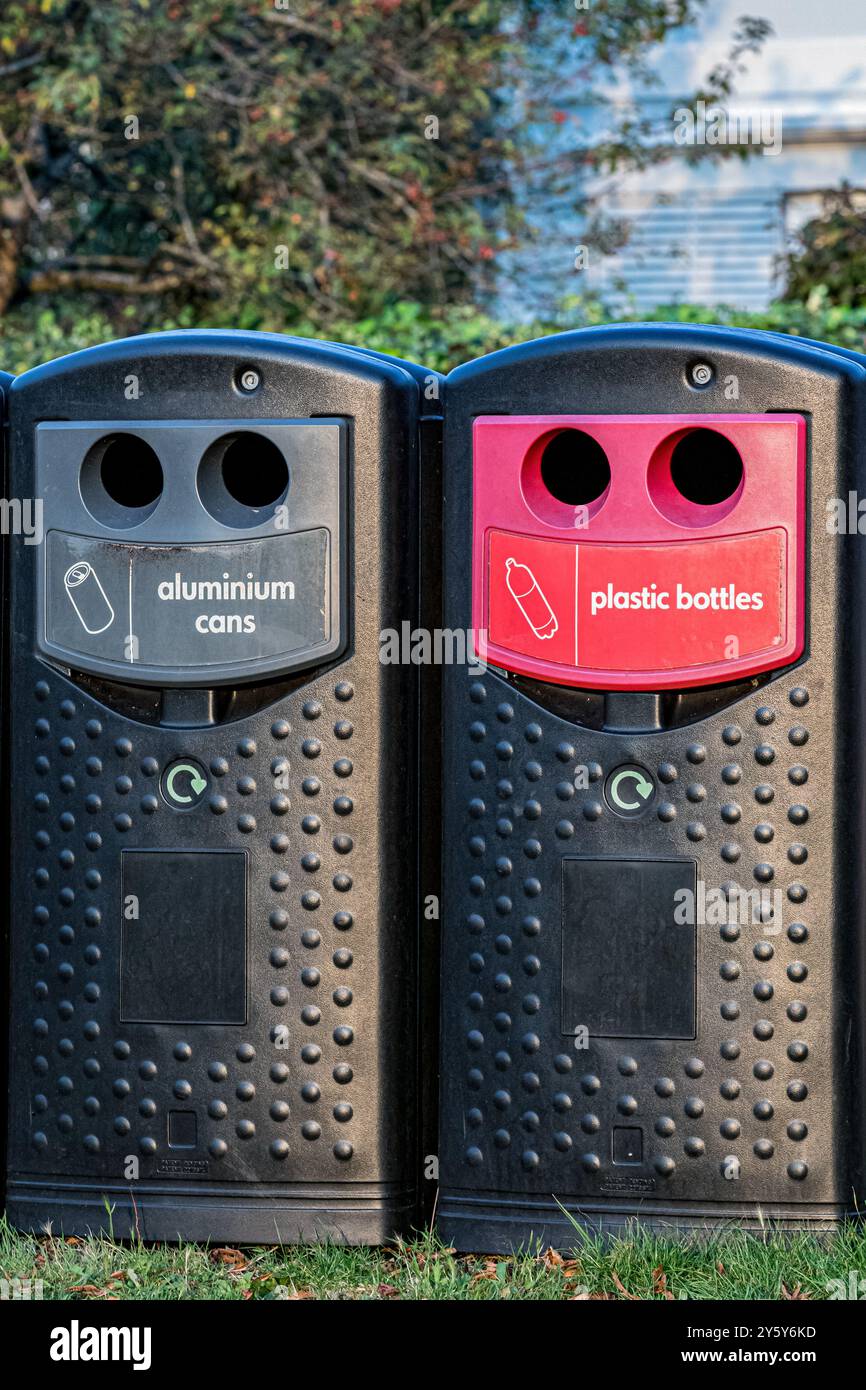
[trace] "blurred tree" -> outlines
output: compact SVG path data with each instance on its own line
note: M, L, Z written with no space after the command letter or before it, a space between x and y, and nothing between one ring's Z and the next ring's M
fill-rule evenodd
M0 313L11 305L107 316L115 326L134 315L137 327L200 322L283 329L301 324L324 332L334 323L375 314L399 298L430 307L470 302L521 229L508 192L516 169L543 158L544 120L557 121L556 94L533 93L532 136L524 129L525 105L512 99L539 21L550 24L552 10L540 0L265 0L4 0L0 14ZM564 38L582 46L581 82L597 86L620 67L641 67L652 47L699 14L707 0L564 0L555 19ZM645 160L630 117L608 133L602 151L581 151L577 162Z
M825 194L821 213L806 223L799 232L796 245L785 259L784 271L786 283L783 298L786 302L796 301L807 302L820 300L823 304L861 309L866 301L866 201L846 185Z

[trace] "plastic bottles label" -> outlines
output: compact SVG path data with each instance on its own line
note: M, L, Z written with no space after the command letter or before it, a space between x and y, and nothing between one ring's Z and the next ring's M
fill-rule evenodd
M675 672L775 652L785 636L785 534L779 528L740 536L667 544L597 544L540 539L497 530L489 532L487 658L496 664L499 652L520 654L579 671L642 673Z

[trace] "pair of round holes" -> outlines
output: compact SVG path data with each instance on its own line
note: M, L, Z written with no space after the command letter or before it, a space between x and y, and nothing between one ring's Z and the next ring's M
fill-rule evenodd
M261 524L285 498L289 484L288 464L277 446L265 437L246 430L222 436L208 447L199 463L197 483L200 500L215 519L228 526L246 528ZM164 485L163 469L155 450L141 437L123 432L106 436L90 448L81 469L81 494L86 506L96 520L113 529L138 526L152 514L161 499Z
M694 524L709 524L719 518L718 509L735 499L742 487L744 472L741 456L731 441L717 431L706 428L692 428L671 437L676 442L664 441L650 465L649 490L660 510L674 520ZM540 475L544 490L554 500L570 508L600 506L610 486L611 472L607 455L598 440L580 429L563 429L552 435L542 449L540 460ZM702 512L688 516L689 509L708 509Z

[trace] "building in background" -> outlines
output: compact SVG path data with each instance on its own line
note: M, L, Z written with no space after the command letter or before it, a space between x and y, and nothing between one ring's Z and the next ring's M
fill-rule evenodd
M645 90L616 89L609 94L615 102L633 102L651 119L657 140L670 146L670 157L642 171L586 180L578 166L553 195L527 183L521 196L536 233L531 250L510 263L502 307L522 315L581 292L600 296L615 312L644 312L663 304L694 303L761 311L780 290L780 258L804 222L821 210L823 193L845 184L866 191L866 7L842 0L714 0L699 28L684 30L666 44L655 67L659 85ZM671 110L690 102L711 69L725 58L742 12L770 21L774 31L759 55L749 56L724 111L744 129L774 131L782 139L779 153L763 153L759 147L746 159L712 153L706 159L689 160L675 141ZM581 107L579 81L569 82L565 65L561 88L563 118L554 138L560 154L599 125L599 107ZM602 255L577 208L589 196L591 209L619 228L626 239L614 254ZM575 249L586 240L586 267L575 269Z

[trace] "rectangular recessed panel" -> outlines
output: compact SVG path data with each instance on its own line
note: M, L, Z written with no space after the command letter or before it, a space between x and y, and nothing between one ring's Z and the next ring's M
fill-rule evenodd
M615 1126L613 1130L612 1151L613 1163L619 1165L640 1165L643 1161L643 1132L640 1127L622 1126Z
M195 1111L170 1111L168 1118L168 1143L170 1148L195 1148L197 1144L197 1116Z
M691 859L564 859L563 865L562 1032L575 1033L584 1026L591 1037L658 1038L690 1038L695 1036L696 927L694 914L697 864Z
M178 851L123 851L122 860L121 1021L126 1022L175 1023L243 1023L246 1019L246 855L242 852Z

